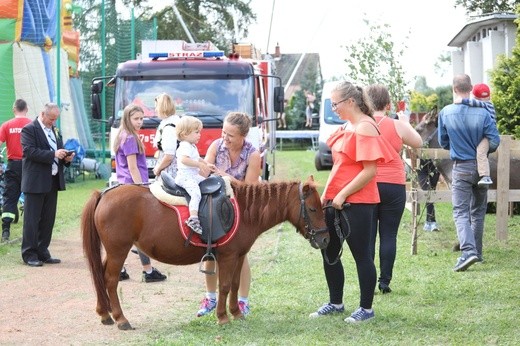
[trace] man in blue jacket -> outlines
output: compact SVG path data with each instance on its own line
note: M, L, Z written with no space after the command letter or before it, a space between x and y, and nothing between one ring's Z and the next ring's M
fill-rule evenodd
M453 212L461 253L453 270L458 272L467 270L474 263L483 261L482 252L482 242L484 227L484 221L487 205L487 187L478 186L478 182L480 178L477 170L476 151L477 146L484 137L489 140L489 152L495 152L500 143L500 139L497 127L488 110L484 108L472 107L462 104L450 104L442 109L439 115L439 126L438 137L440 145L445 149L450 151L450 157L453 161L452 182L452 196ZM468 75L463 74L453 77L453 91L457 98L469 98L472 88L471 80Z

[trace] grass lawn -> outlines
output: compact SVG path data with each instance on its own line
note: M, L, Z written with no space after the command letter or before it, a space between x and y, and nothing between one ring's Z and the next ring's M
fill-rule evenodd
M439 203L436 208L441 232L426 233L419 229L418 255L411 255L411 214L406 210L399 232L398 251L391 294L383 295L377 291L374 302L376 321L360 325L348 325L342 320L358 307L359 292L354 262L347 247L344 252L343 258L346 274L344 302L346 310L344 315L310 320L307 315L329 300L319 252L311 248L301 236L297 235L291 225L286 224L262 235L250 254L253 277L250 299L253 313L244 321L235 322L223 327L215 325L215 316L191 320L181 327L182 331L173 332L167 323L156 331L160 336L155 335L157 344L180 345L186 344L201 345L392 345L512 345L520 343L520 334L518 330L520 292L515 286L520 268L520 241L518 216L509 220L509 239L506 243L496 241L494 215L487 215L484 248L485 263L473 265L467 272L457 273L451 271L459 254L451 251L457 237L451 215L451 204ZM311 173L323 188L329 172L317 172L314 168L314 151L288 151L276 153L276 179L296 178L304 180Z
M359 306L359 292L355 267L348 247L344 247L343 260L346 276L344 300L346 314L309 320L308 315L329 300L319 251L314 249L288 224L280 225L262 235L249 254L253 278L250 295L252 313L244 321L234 321L224 326L218 326L214 314L197 319L191 311L182 311L177 307L165 307L157 310L157 318L150 322L153 326L151 333L131 332L132 344L163 345L519 345L520 341L518 322L520 318L520 291L515 286L520 270L520 222L517 215L509 220L509 241L501 243L495 239L495 219L493 214L487 214L484 244L484 263L473 265L467 272L457 273L451 271L459 254L451 250L456 238L449 202L436 204L440 232L426 233L419 229L418 255L411 255L411 216L409 210L405 211L399 232L397 257L391 286L394 292L384 295L375 292L374 306L376 317L374 321L359 325L349 325L342 320ZM54 235L60 238L60 233L79 230L79 216L84 202L92 189L104 186L102 181L87 181L67 185L67 191L60 194L60 211ZM314 151L286 151L276 153L276 179L305 179L312 174L322 189L330 171L317 172L314 168ZM19 251L19 247L0 246L0 259L15 258L19 263L19 256L7 256L5 251ZM13 236L20 236L19 224L13 227ZM187 315L194 316L185 320L178 317Z

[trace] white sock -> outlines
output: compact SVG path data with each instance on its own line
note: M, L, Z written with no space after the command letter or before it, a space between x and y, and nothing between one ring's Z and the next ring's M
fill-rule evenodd
M343 307L343 304L330 304L332 305L336 308L339 309Z
M148 274L151 274L153 272L153 268L151 268L151 270L150 268L148 272L148 270L144 271Z
M247 297L243 297L239 296L238 299L239 303L240 301L245 303L247 304L248 303L248 299Z
M216 292L206 292L206 296L208 299L212 299L216 300L217 296L216 297Z

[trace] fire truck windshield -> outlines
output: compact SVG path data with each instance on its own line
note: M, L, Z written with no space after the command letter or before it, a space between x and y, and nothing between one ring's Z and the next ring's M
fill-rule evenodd
M201 80L185 79L181 80L165 79L129 79L117 78L114 103L116 119L119 119L125 106L131 103L140 105L143 109L146 117L155 117L155 97L163 92L170 95L176 104L176 114L181 115L191 115L201 118L205 128L222 127L223 118L230 111L238 111L253 115L254 98L254 91L251 79L225 79Z

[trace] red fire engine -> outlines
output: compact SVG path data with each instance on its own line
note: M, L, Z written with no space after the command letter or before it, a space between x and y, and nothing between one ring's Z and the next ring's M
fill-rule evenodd
M140 135L145 147L150 178L156 162L154 155L157 149L153 147L153 141L160 119L155 115L154 100L157 95L164 92L172 96L175 102L178 115L190 115L198 117L203 123L202 137L198 144L199 153L204 156L211 142L220 137L224 116L231 111L244 112L252 116L253 124L247 138L263 153L263 178L267 179L274 161L270 155L274 153L275 141L274 135L276 112L283 112L283 89L280 78L273 74L273 62L268 60L245 59L234 53L227 57L210 43L187 43L183 41L143 41L141 54L134 60L119 64L115 76L94 78L91 89L92 115L94 119L102 119L100 97L104 81L110 80L108 84L115 86L114 103L114 116L109 118L111 143L118 129L123 110L130 103L140 104L145 112L145 119Z

